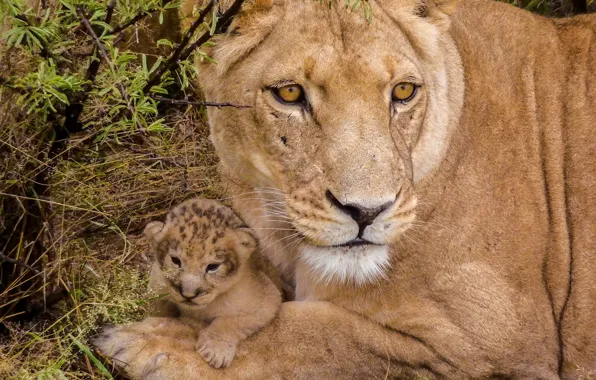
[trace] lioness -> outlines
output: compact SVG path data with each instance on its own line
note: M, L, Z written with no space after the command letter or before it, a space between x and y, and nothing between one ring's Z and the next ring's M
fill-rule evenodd
M596 369L596 16L551 20L493 1L370 0L373 22L345 9L343 0L331 3L303 0L274 0L272 4L249 4L224 36L218 37L212 53L217 64L202 63L199 77L208 101L252 105L251 109L208 109L213 139L234 200L234 207L251 227L255 227L275 264L284 270L287 281L296 281L297 297L308 301L284 303L273 323L242 344L233 365L223 371L211 370L188 344L197 334L174 320L166 321L172 331L157 331L147 322L123 326L105 337L114 347L106 352L134 376L154 379L223 378L361 379L366 378L480 378L575 379Z

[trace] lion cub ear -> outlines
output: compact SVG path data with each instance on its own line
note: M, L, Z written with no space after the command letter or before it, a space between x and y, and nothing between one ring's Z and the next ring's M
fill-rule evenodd
M245 260L257 249L258 243L256 238L253 232L250 228L240 228L235 230L236 236L236 250Z
M146 239L149 244L152 248L155 248L163 238L166 232L164 223L156 221L154 221L147 224L143 232Z

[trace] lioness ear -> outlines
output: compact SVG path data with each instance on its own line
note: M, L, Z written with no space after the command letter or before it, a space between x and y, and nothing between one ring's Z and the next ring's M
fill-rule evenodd
M414 14L420 17L425 18L438 27L443 30L449 29L450 25L450 17L455 11L460 0L418 0L418 1L414 8Z
M246 2L242 10L231 23L226 34L212 38L215 45L208 54L217 64L205 61L200 62L199 81L205 92L209 93L211 89L218 85L219 79L236 63L246 56L264 40L283 16L283 2L276 0L256 0L252 2Z
M165 235L165 225L161 222L155 221L147 224L143 232L146 239L149 244L152 248L155 248L163 238Z
M390 17L397 21L399 19L404 22L416 23L416 20L422 20L433 25L443 31L446 31L450 26L450 17L456 10L460 0L378 0L378 3ZM414 19L407 16L414 16Z

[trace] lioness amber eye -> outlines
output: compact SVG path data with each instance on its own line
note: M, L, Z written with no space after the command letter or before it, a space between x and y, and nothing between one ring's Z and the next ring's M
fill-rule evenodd
M411 100L414 96L416 92L417 87L414 83L408 82L401 82L395 86L393 90L392 95L394 101L405 102Z
M219 269L220 265L221 264L209 264L208 266L207 264L206 271L208 273L213 273L217 271Z
M282 87L276 88L272 88L277 97L282 101L288 103L297 103L303 99L303 90L301 86L296 84L287 85Z
M173 264L179 267L181 267L181 260L179 258L172 256L171 255L171 260Z

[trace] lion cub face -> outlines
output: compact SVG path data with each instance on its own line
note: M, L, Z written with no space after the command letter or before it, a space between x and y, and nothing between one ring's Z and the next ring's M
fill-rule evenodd
M203 199L191 199L172 209L168 215L165 224L160 222L151 222L146 227L144 233L155 255L160 268L165 277L168 290L173 300L190 307L203 307L228 290L239 280L246 269L246 262L257 247L256 239L244 228L243 222L228 208L216 201Z

